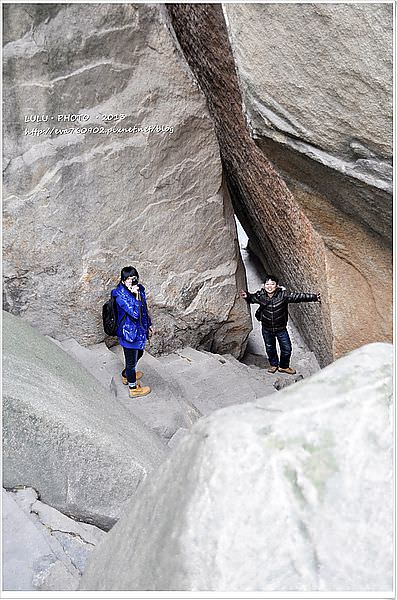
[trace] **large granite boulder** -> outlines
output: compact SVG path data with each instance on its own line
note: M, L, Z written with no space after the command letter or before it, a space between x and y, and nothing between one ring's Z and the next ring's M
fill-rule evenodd
M392 213L393 93L393 10L391 4L313 4L225 4L223 8L239 81L245 116L252 136L283 177L297 202L325 243L327 283L333 335L333 354L338 356L369 341L392 341ZM267 263L271 262L268 246Z
M136 266L147 289L150 308L160 335L152 339L152 352L162 352L187 345L240 355L251 325L246 307L236 302L236 289L245 284L230 201L224 185L218 145L204 97L175 49L174 41L163 22L160 6L125 4L72 4L31 5L29 11L15 3L4 7L4 243L5 309L28 320L44 333L59 339L72 337L84 344L102 341L101 306L118 280L121 267L132 264ZM58 115L77 115L80 121L58 121ZM24 121L34 115L48 120L42 122Z
M307 379L262 400L220 410L199 421L179 444L153 478L149 476L125 514L91 555L79 589L86 590L178 590L232 592L312 591L391 592L393 569L393 466L392 345L378 343L362 347Z
M58 346L37 332L27 322L3 312L3 485L7 488L23 485L32 486L39 494L41 500L68 515L106 529L115 523L127 499L131 497L150 471L159 465L166 457L167 449L155 434L104 390L94 377L82 368Z
M266 271L275 273L290 291L321 291L323 300L321 312L316 306L301 304L290 307L294 320L322 366L355 348L372 341L391 341L391 198L390 194L391 84L391 5L268 4L233 3L222 6L214 4L168 5L170 19L183 52L206 96L215 125L226 175L236 213L250 239L250 247L259 257Z

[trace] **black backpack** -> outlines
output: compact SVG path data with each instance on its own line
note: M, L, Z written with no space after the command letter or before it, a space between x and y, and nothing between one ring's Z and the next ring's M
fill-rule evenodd
M106 334L110 336L116 336L118 327L118 315L116 299L115 297L111 295L109 300L103 305L102 310L103 327ZM126 313L123 318L124 319L126 317Z

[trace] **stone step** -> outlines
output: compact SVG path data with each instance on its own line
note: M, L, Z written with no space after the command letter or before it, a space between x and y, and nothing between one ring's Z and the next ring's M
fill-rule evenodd
M266 384L250 378L233 364L222 358L222 363L217 360L204 361L200 364L194 365L180 373L175 362L175 378L184 389L184 394L199 410L202 414L206 415L215 410L234 404L249 402L259 397L265 396L275 391L270 384Z
M272 388L272 378L263 368L249 367L238 360L233 356L228 354L222 355L207 352L207 351L201 352L211 358L211 365L219 367L219 364L224 365L229 365L233 371L233 376L238 374L240 377L240 385L248 386L251 390L253 394L253 398L262 397L274 391ZM224 369L222 373L227 373Z
M139 368L144 371L143 386L145 381L149 382L152 389L150 394L141 398L129 398L128 387L122 384L121 375L124 365L124 359L122 347L118 345L110 349L103 343L88 347L83 347L75 339L71 338L62 342L54 341L65 351L74 358L89 372L98 380L107 391L111 391L114 398L133 415L137 417L158 434L167 442L179 428L190 428L194 422L200 418L201 414L194 405L190 403L184 398L182 389L170 378L169 373L154 356L145 353L139 364Z
M70 338L61 342L57 342L60 347L76 360L102 384L105 389L114 393L114 389L112 385L112 379L117 362L117 360L114 356L108 349L104 343L95 345L88 348L81 345L73 338Z
M152 393L140 398L129 398L128 386L123 385L121 379L121 372L124 366L124 360L123 349L119 346L114 346L111 353L117 357L117 367L114 374L113 383L117 400L163 438L169 440L179 428L189 429L202 415L183 393L183 389L170 377L169 369L165 368L157 358L146 352L139 362L139 370L143 371L142 385L150 385Z
M159 359L162 365L178 371L181 374L185 372L189 372L192 368L202 368L205 366L211 366L218 362L225 362L223 358L219 361L215 356L220 356L204 352L188 347L168 355L162 356Z
M256 366L247 366L230 355L220 355L187 347L170 355L155 357L146 352L139 363L139 370L143 370L142 385L150 385L152 393L140 398L129 398L128 387L122 384L121 373L124 366L124 356L122 347L118 345L109 349L104 343L85 348L72 339L57 343L83 365L106 389L111 390L115 400L136 416L168 442L179 429L187 430L202 416L224 407L247 402L270 395L275 392L275 376Z

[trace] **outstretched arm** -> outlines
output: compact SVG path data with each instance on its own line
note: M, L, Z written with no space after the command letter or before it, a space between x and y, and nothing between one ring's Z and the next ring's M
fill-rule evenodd
M320 292L314 294L306 293L287 293L286 298L288 303L313 302L321 302L321 297Z
M256 292L252 294L244 290L240 290L240 297L246 299L247 303L251 304L260 303L259 299L257 297L257 292Z

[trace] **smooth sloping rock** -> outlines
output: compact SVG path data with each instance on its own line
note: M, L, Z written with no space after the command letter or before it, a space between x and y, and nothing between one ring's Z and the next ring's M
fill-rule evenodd
M31 487L3 493L3 578L4 588L8 590L75 590L85 566L89 554L106 535L103 531L91 525L74 521L53 508L44 504L37 499L37 493Z
M158 437L135 416L130 414L107 393L94 378L63 351L21 319L4 312L3 319L4 350L3 361L3 391L4 397L3 420L4 433L3 444L3 469L4 487L11 488L20 485L28 485L37 490L43 502L79 519L106 529L115 522L125 502L149 473L165 458L167 450Z
M390 592L392 588L393 558L392 379L392 347L387 344L373 344L358 349L311 377L265 400L221 410L198 422L153 477L149 477L138 492L135 502L91 556L81 582L81 590L180 590L230 592L273 591L319 591Z
M245 284L229 197L222 179L222 169L217 142L204 97L177 52L158 5L68 3L61 5L31 5L28 12L16 4L4 6L4 181L4 308L34 324L43 333L61 339L73 337L82 344L102 342L101 307L118 280L121 267L134 263L147 287L150 311L161 335L153 339L152 352L166 352L187 345L240 355L251 326L245 305L236 301L236 291ZM80 127L102 127L107 133L76 132L46 135L47 128L67 129ZM87 115L84 122L57 122L58 115ZM24 122L31 114L49 117L45 123ZM112 127L133 131L108 133ZM43 135L26 134L37 128ZM104 116L126 116L103 121Z

